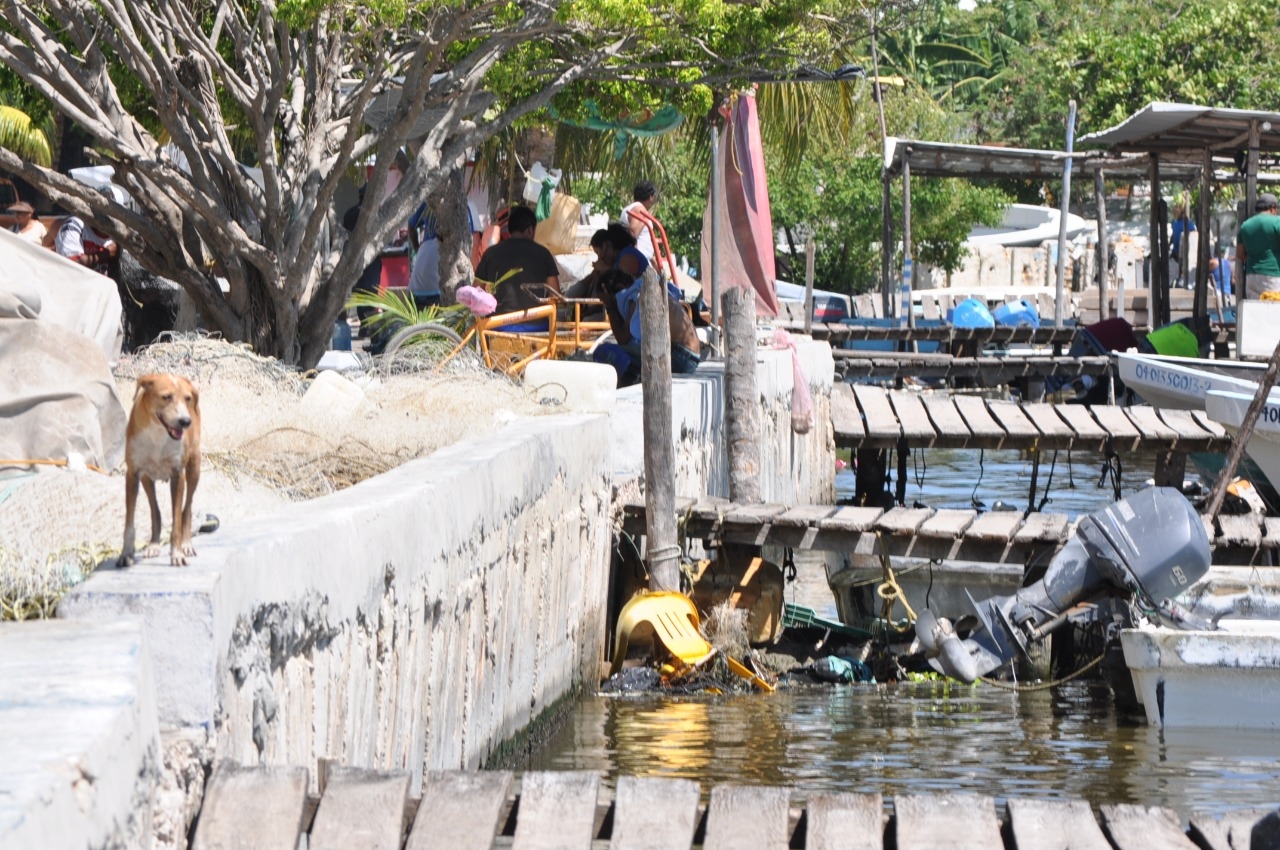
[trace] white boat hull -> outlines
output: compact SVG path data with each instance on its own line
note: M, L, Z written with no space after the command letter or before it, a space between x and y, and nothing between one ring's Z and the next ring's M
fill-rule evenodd
M1220 631L1183 631L1161 627L1146 627L1121 631L1121 643L1137 696L1151 725L1157 727L1232 727L1280 730L1280 620L1222 620Z
M1280 396L1273 391L1260 413L1246 449L1248 456L1256 463L1273 487L1280 485ZM1256 383L1245 392L1211 390L1206 397L1206 414L1212 419L1220 423L1230 432L1234 434L1241 424L1257 390Z
M1127 388L1132 390L1153 407L1186 410L1205 410L1208 392L1227 391L1254 394L1265 365L1233 361L1203 360L1130 353L1116 353L1117 375Z

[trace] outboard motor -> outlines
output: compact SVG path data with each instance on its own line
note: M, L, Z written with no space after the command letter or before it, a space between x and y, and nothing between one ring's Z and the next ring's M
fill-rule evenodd
M1170 601L1206 574L1210 565L1209 539L1199 516L1188 500L1175 488L1153 486L1081 519L1073 537L1055 556L1042 579L1010 596L994 597L978 602L968 595L980 626L963 641L950 622L925 609L916 622L916 632L934 670L969 683L1011 660L1066 621L1072 607L1095 596L1113 592L1141 599L1163 622L1185 628L1212 629L1216 626L1191 615Z

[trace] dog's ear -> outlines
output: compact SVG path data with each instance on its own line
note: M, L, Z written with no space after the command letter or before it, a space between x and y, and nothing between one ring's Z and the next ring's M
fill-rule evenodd
M177 379L181 388L186 391L190 392L191 398L190 407L192 412L199 413L199 391L192 381L184 377L178 376Z
M135 390L135 400L141 393L151 390L160 376L155 374L150 374L138 377Z

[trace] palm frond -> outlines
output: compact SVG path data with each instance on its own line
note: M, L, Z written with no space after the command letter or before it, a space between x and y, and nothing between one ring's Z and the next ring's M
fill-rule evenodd
M442 306L436 305L419 308L410 292L403 290L388 290L378 292L354 291L346 303L346 308L371 307L379 311L368 319L368 326L375 332L388 323L411 325L429 322L442 324L461 332L471 317L470 311L463 305Z
M51 149L46 134L32 124L32 119L25 112L9 106L0 106L0 146L8 149L21 158L47 168L52 164Z

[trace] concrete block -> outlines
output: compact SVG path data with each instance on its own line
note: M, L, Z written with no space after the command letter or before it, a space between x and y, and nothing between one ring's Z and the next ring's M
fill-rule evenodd
M13 850L71 847L151 847L153 838L152 799L159 778L161 757L151 660L140 621L109 622L29 622L0 624L0 753L0 846Z

